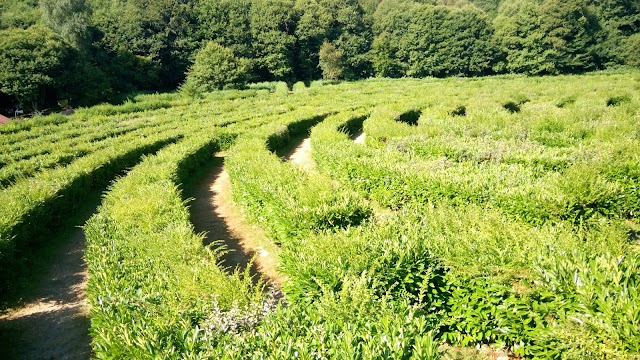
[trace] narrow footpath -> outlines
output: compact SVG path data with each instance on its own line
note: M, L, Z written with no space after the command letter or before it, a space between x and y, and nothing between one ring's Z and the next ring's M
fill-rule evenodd
M46 265L37 270L41 275L18 305L0 313L0 358L8 360L80 360L89 359L91 355L89 328L89 308L86 297L87 267L83 257L86 240L82 229L76 226L60 236L59 244L46 251ZM223 264L229 271L244 270L250 265L249 273L256 279L262 278L275 288L279 288L283 281L283 276L276 271L279 248L268 240L261 229L246 222L240 208L235 205L232 198L230 178L223 165L224 157L217 157L201 179L193 187L189 196L194 198L190 208L192 221L197 232L205 234L205 246L215 241L228 249L222 257ZM306 137L299 145L285 155L286 159L308 171L314 171L315 167L311 154L311 141ZM82 224L88 219L88 215L78 224Z
M224 246L227 250L222 257L222 264L231 272L237 269L243 271L251 264L249 271L255 281L262 278L273 286L279 288L283 280L282 276L276 272L278 248L268 240L261 229L245 221L241 210L237 207L232 198L230 178L223 165L224 157L216 157L211 167L206 170L202 178L197 181L190 190L188 195L194 199L190 205L191 220L197 233L205 233L204 245L208 245L214 242Z
M47 254L51 262L43 268L41 278L17 308L9 309L0 315L0 359L41 359L46 360L61 359L72 360L89 359L91 354L89 330L89 308L86 298L87 268L83 258L83 251L86 240L82 229L76 227L62 243Z
M356 144L365 144L366 137L366 133L361 130L353 136L352 139Z
M299 166L301 168L306 171L311 172L315 170L315 164L313 160L312 155L311 139L308 137L303 139L299 145L286 154L285 154L284 158L288 161Z
M283 277L277 270L279 248L267 238L263 231L257 226L247 222L241 210L233 201L230 177L224 167L224 156L216 156L210 167L204 171L202 178L198 179L190 189L187 195L193 199L190 205L191 220L197 233L205 234L204 244L208 245L215 242L225 247L227 251L222 257L222 264L230 271L237 269L243 271L251 264L249 271L255 280L261 278L277 289L282 285ZM283 158L298 165L308 171L314 171L315 165L311 155L311 140L307 137L291 150L286 152Z

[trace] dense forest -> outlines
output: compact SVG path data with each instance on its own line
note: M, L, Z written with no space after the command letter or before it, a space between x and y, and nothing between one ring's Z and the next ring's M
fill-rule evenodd
M229 87L241 87L248 82L283 81L289 84L322 78L351 80L373 77L477 76L506 73L545 75L582 72L615 67L640 65L640 2L635 0L261 0L3 0L0 4L0 111L7 113L18 106L28 111L117 100L124 94L139 91L159 91L180 88L191 93Z

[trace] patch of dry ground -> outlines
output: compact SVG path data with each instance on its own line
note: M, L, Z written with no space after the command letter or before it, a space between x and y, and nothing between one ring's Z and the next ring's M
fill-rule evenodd
M33 289L32 293L21 301L23 305L5 311L0 317L0 333L2 348L0 352L0 359L42 359L46 360L59 359L73 360L78 359L89 359L91 353L89 331L89 308L86 297L87 268L82 256L85 243L84 232L80 229L75 229L70 239L51 253L52 264L45 269L43 277Z
M232 198L230 178L223 166L224 157L217 157L214 164L193 188L190 195L194 198L190 206L191 220L197 232L205 234L205 245L216 242L225 246L228 250L222 257L223 265L232 270L236 268L243 270L250 266L250 274L256 279L260 277L278 287L282 284L283 278L276 270L278 251L277 246L268 240L261 229L246 222L241 210L237 207Z
M311 172L315 171L315 164L313 160L312 155L311 139L307 137L296 147L284 156L286 160L292 163L297 165L301 168L306 171Z
M360 131L352 137L352 140L357 144L365 144L366 136L366 132L365 134L362 130Z

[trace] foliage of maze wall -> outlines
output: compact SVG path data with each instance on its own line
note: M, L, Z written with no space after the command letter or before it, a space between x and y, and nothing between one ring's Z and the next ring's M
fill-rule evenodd
M287 95L254 90L214 93L203 99L186 99L176 95L153 95L121 106L105 106L82 110L70 118L52 117L11 124L0 129L1 236L0 258L3 277L20 270L21 256L39 243L31 235L71 210L87 189L101 189L124 169L132 168L110 185L97 214L86 224L93 345L96 358L247 358L351 358L438 359L444 344L472 347L484 343L529 358L633 358L640 350L638 273L640 145L640 74L630 73L547 78L499 77L480 79L375 80L313 88L299 88ZM219 249L205 249L190 223L181 185L221 148L228 152L226 167L231 177L233 197L249 221L257 223L280 249L279 263L286 303L274 309L244 274L224 272L219 263ZM316 171L308 172L279 158L274 152L310 129ZM362 129L366 135L365 144L355 144L351 138Z

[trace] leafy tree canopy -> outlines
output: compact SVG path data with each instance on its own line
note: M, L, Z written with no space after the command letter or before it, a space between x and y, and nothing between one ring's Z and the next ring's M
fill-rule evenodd
M61 36L69 43L78 49L86 50L90 45L90 37L89 30L91 11L84 0L41 0L40 4L42 11L43 23Z
M236 57L231 50L211 41L206 44L202 49L198 51L193 64L189 69L185 86L206 92L228 88L236 88L241 87L245 84L247 74L248 64L246 59Z
M323 78L329 80L337 80L342 78L343 72L343 53L330 43L326 42L321 46L319 56L320 66L322 70L323 74Z
M197 21L197 33L198 37L207 41L215 41L221 45L231 48L235 53L245 57L250 57L252 53L251 18L250 14L252 5L252 0L200 0L193 6Z
M426 5L410 1L404 1L398 6L391 0L381 2L375 17L382 18L376 29L380 32L374 43L373 56L373 65L379 76L416 76L481 75L490 72L495 54L495 48L492 42L492 29L486 14L476 7L469 5L457 7ZM391 16L385 14L388 8Z
M594 46L598 29L598 24L593 15L582 0L519 0L503 3L494 24L496 31L496 41L506 54L506 67L508 71L538 75L585 71L595 68Z
M69 96L82 102L108 100L120 93L141 90L169 90L184 82L188 68L200 48L212 41L249 62L245 74L251 81L309 81L327 76L329 63L340 64L340 78L352 80L375 76L477 76L494 73L522 73L536 75L574 73L617 66L623 64L637 66L640 25L640 1L634 0L277 0L0 0L0 30L30 29L35 25L46 26L58 34L63 47L71 48L64 76L49 76L58 96ZM33 89L28 87L20 92L29 93Z
M294 65L293 61L296 42L294 34L298 18L294 6L293 0L255 0L251 9L251 33L253 40L253 53L259 77L268 80L292 80L294 72Z
M38 6L38 0L2 0L0 3L0 29L18 28L25 29L39 22L41 16L41 12Z
M61 38L48 28L40 26L34 26L25 30L21 29L0 30L0 92L13 96L24 106L30 106L36 110L43 101L46 88L54 88L60 84L58 80L62 77L66 62L71 52L70 48Z

